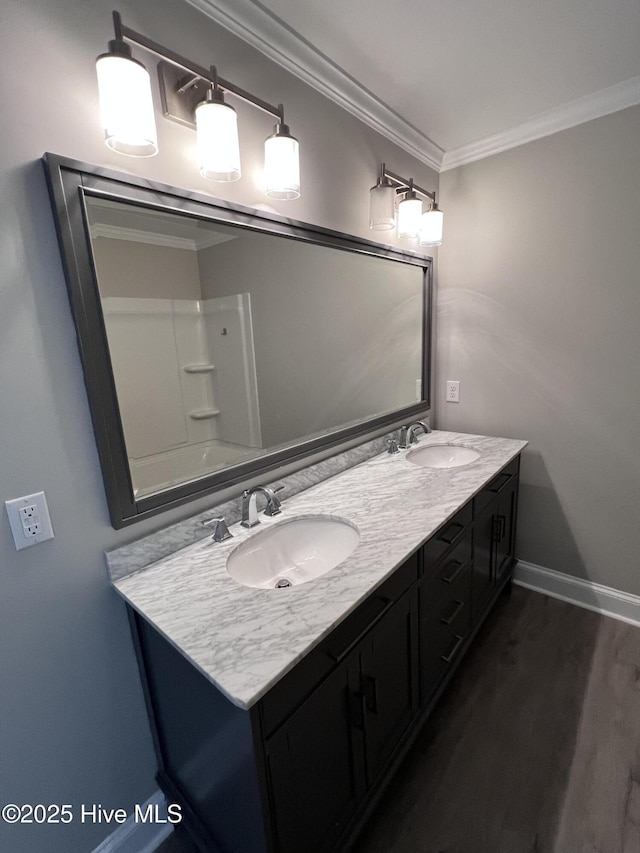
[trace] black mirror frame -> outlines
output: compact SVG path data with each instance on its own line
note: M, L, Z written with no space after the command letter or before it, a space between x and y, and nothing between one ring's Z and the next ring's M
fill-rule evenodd
M112 525L117 529L244 481L358 437L365 438L403 419L410 419L430 408L432 265L431 258L231 203L201 194L181 190L48 153L43 158L78 344ZM279 448L260 457L173 487L138 500L134 497L94 266L84 212L86 195L119 201L220 222L349 251L388 258L421 267L423 271L423 342L422 375L423 400L409 406Z

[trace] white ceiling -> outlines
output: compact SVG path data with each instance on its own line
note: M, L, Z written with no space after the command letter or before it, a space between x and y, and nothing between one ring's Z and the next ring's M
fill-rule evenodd
M319 89L324 85L328 94L393 139L434 167L452 165L482 156L640 101L640 0L385 0L188 0Z

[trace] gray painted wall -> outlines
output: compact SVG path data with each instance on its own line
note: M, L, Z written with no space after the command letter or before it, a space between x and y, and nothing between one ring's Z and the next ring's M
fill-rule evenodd
M413 404L416 398L416 381L421 378L422 302L422 269L380 259L289 240L276 240L269 235L251 234L198 252L204 299L244 291L250 292L263 447L272 447L365 417Z
M197 252L168 246L154 245L124 240L99 237L93 240L93 251L101 298L114 297L197 300L202 298Z
M640 595L640 447L640 168L640 107L635 107L441 175L441 200L446 213L445 240L440 251L437 311L437 420L440 427L529 439L531 443L523 457L518 555L522 560ZM461 379L461 403L444 403L445 380Z
M247 205L266 205L254 182L263 140L272 128L261 112L237 106L243 129L244 180L226 187L205 183L194 167L195 137L183 127L159 120L160 155L146 161L116 156L102 144L93 61L112 36L111 4L103 0L3 0L0 45L5 71L0 77L0 90L6 113L0 157L0 349L0 484L0 501L45 489L57 538L19 553L14 550L4 508L0 515L0 801L20 803L102 803L106 808L131 807L154 791L155 763L123 605L109 587L102 553L215 503L212 498L117 533L110 526L75 338L40 158L47 150L166 183L216 194ZM118 5L126 23L206 66L215 61L222 75L272 101L285 103L288 119L302 146L302 199L272 205L280 213L368 238L368 193L381 160L429 188L437 184L437 175L178 0L128 0ZM112 830L109 826L82 824L78 819L68 826L0 826L0 849L17 853L88 853Z

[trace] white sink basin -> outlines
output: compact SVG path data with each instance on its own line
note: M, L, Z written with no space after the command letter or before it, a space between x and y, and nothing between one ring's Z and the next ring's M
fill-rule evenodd
M431 444L408 451L407 458L412 463L423 467L441 469L459 467L472 463L480 457L480 453L473 448L461 445L447 444Z
M327 516L309 516L285 520L258 532L234 549L228 557L226 566L228 574L239 583L250 587L268 589L303 584L326 573L340 564L355 550L360 538L358 530L346 520Z

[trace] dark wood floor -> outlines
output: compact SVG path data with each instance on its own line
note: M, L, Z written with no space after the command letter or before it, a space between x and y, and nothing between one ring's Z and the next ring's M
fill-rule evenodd
M352 853L640 853L640 629L514 586L512 598L502 598L390 786ZM161 847L161 853L196 853L174 835Z
M183 831L177 830L157 849L156 853L198 853L197 849L189 840Z

